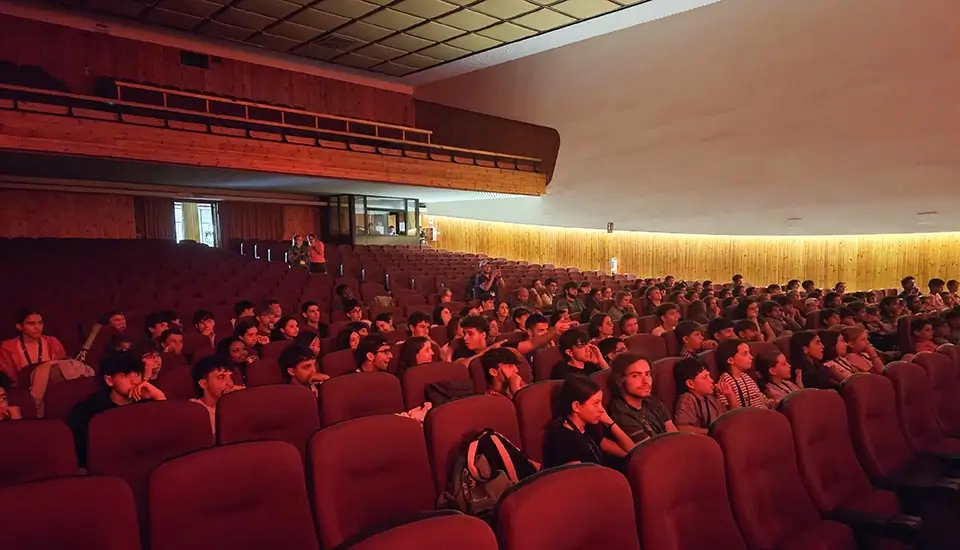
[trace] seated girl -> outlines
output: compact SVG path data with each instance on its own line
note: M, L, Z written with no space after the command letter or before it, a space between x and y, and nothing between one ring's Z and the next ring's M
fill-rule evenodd
M801 371L802 383L805 388L830 389L836 389L839 383L830 373L823 362L824 354L824 345L817 331L801 331L794 334L790 340L790 364Z
M934 340L934 332L932 323L927 319L919 318L911 321L910 326L910 331L913 337L914 343L914 349L917 353L925 351L936 352L939 346Z
M730 339L722 342L718 345L715 352L716 364L722 373L718 380L718 386L724 387L729 385L732 391L727 395L720 395L719 400L730 408L748 407L759 408L770 408L774 402L764 396L754 379L748 372L752 367L753 360L749 344L739 339Z
M839 330L820 330L819 336L824 348L823 359L823 363L835 381L840 382L851 375L860 372L860 371L845 358L848 352L848 346L842 334Z
M794 370L783 353L776 351L767 351L758 355L755 361L755 368L760 378L759 385L764 394L776 404L785 397L803 388L801 371L798 369Z
M554 413L554 418L546 433L543 449L545 468L574 463L591 463L604 465L608 463L607 454L622 455L633 447L633 441L613 421L604 409L602 402L603 393L599 385L589 377L575 374L566 378L561 386Z
M848 327L841 331L844 339L847 344L847 352L845 359L860 372L873 372L878 374L882 373L884 362L869 340L869 333L865 329L857 327Z

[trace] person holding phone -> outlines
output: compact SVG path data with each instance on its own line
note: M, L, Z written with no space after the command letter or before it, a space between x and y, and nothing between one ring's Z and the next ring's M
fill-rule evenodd
M309 234L307 237L307 241L310 264L309 265L311 273L326 273L325 246L323 242L317 239L314 234Z

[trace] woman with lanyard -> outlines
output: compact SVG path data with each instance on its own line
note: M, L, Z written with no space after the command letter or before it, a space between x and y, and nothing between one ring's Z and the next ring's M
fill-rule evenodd
M602 465L607 465L606 449L614 450L620 448L627 450L633 446L632 440L613 421L606 412L602 403L603 393L599 385L591 379L582 375L575 374L567 377L561 386L554 418L546 434L543 448L544 468L573 463L592 463Z
M28 367L52 361L66 359L67 355L60 341L55 337L43 335L43 319L40 313L30 308L24 308L18 314L16 327L20 334L14 338L0 343L0 368L11 380L14 385L18 383L21 371Z

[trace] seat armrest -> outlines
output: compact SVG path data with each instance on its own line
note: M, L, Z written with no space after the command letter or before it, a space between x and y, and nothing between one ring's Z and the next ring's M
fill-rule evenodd
M918 516L901 515L886 517L854 510L836 509L823 514L824 519L835 521L846 525L853 529L858 536L867 536L878 537L895 540L910 545L920 540L923 529L923 520Z

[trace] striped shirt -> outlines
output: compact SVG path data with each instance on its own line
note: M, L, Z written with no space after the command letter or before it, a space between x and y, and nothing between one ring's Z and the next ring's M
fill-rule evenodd
M761 392L753 377L743 373L739 377L735 378L728 373L724 373L719 377L721 382L725 377L729 383L738 402L738 407L767 408L767 399ZM721 395L719 399L725 405L731 406L726 397Z

